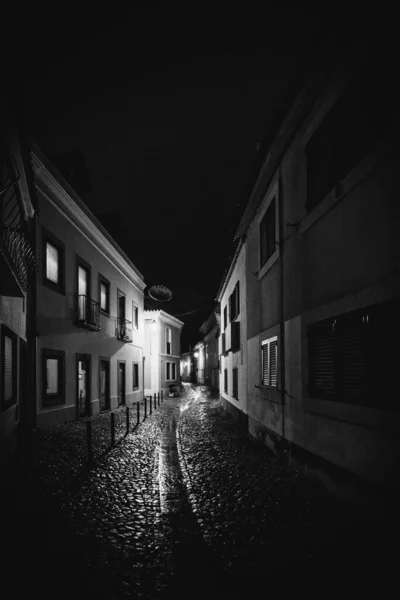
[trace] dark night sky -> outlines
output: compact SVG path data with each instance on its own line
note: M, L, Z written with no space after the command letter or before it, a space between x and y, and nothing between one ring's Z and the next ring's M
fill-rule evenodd
M256 159L256 144L274 125L274 117L303 57L309 52L318 36L326 34L326 16L306 14L303 9L270 8L269 19L259 27L260 14L255 13L248 23L240 18L218 24L208 16L159 14L155 9L147 12L132 10L116 15L71 14L42 20L37 11L25 21L24 52L12 59L13 71L33 135L44 152L51 157L67 152L81 152L90 174L91 193L81 195L94 213L114 212L114 223L120 223L113 235L144 275L147 284L162 283L173 291L173 301L165 308L176 314L196 310L187 328L188 333L199 326L211 308L231 250L234 231L249 195L249 184Z

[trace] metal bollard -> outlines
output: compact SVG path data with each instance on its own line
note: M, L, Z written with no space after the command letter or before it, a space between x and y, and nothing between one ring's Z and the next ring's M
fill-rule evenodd
M158 402L158 406L160 406L160 392L158 392L157 398Z
M87 443L88 463L91 464L93 463L93 458L92 437L92 425L91 421L86 421L86 425Z
M156 406L157 398L156 393L154 393L154 410L156 410Z
M130 423L130 410L128 405L126 408L126 435L130 434L129 433Z
M149 398L150 412L150 416L152 413L152 397L150 394Z
M140 403L139 401L135 404L137 404L137 425L139 425L140 421Z
M144 398L144 421L147 417L147 399L145 395Z
M112 411L111 413L111 446L114 446L115 444L115 415Z

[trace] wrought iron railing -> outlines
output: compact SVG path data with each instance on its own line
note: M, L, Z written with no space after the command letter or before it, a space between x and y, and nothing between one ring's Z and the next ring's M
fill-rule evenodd
M26 292L28 284L28 275L31 270L38 274L38 269L33 248L30 239L19 186L20 173L9 153L2 147L0 151L0 250L4 258L15 277L22 291Z
M132 342L132 322L126 319L118 318L117 323L116 335L118 339L127 342Z
M77 319L78 325L97 331L100 330L100 304L89 297L81 294L77 296Z

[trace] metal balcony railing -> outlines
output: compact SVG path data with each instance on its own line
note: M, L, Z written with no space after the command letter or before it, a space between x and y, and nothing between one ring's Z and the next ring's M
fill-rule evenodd
M126 342L132 342L132 322L128 320L120 318L117 318L117 322L116 337L120 340Z
M77 324L80 326L85 327L94 331L100 331L100 304L89 297L85 295L77 295Z
M19 186L20 175L14 161L4 147L0 147L0 250L5 260L15 277L22 291L26 292L28 284L28 275L32 269L37 275L38 269L33 248L30 239Z

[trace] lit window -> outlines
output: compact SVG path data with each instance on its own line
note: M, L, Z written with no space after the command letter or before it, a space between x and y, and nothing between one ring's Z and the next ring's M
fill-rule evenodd
M43 397L43 406L50 406L65 403L65 352L51 349L42 349L42 375Z
M100 310L108 314L109 314L110 310L110 284L108 280L101 276L100 277Z
M275 387L277 386L277 336L268 339L263 341L261 346L262 354L262 385L266 386Z
M172 336L171 328L170 327L166 327L166 353L168 354L172 354L172 350L171 346L172 346L171 340Z
M46 244L46 276L48 280L53 282L59 285L59 259L60 261L58 248L48 242Z
M46 394L56 394L58 390L58 363L59 365L58 359L53 358L49 358L46 360L47 378L47 385Z

